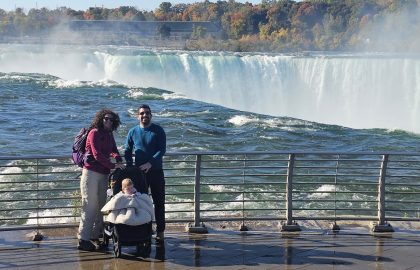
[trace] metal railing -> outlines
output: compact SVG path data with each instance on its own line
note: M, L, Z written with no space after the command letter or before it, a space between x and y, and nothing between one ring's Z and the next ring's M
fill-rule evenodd
M181 223L191 223L191 227L200 227L204 222L223 221L237 221L243 224L250 221L264 221L275 220L283 222L286 227L295 225L298 220L352 221L371 221L380 226L386 226L389 221L420 221L420 153L306 152L276 152L205 152L169 153L165 156L166 202L166 222ZM76 226L80 215L79 168L72 164L69 156L26 156L24 157L0 157L0 230L39 229L49 227L65 227Z

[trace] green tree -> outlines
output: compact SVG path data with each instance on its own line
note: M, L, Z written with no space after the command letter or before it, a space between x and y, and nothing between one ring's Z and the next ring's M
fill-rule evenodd
M159 9L158 10L164 13L169 13L171 10L172 4L169 2L163 2L159 5Z

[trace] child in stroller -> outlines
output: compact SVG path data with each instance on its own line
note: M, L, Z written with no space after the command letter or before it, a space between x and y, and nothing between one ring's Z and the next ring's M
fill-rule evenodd
M113 192L114 196L111 199L101 210L103 213L107 214L105 218L104 239L105 244L108 245L109 239L113 239L113 249L115 257L120 257L121 253L121 246L136 246L138 254L145 258L150 255L151 248L152 226L152 222L154 215L153 205L151 200L147 193L146 184L144 177L140 170L134 167L130 167L123 170L116 170L110 177L110 182L113 182Z

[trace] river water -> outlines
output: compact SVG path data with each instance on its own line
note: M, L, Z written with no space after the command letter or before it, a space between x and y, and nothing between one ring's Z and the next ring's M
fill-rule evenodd
M119 113L123 123L115 137L120 148L129 128L137 124L134 112L141 103L149 103L154 113L153 120L164 127L168 136L168 151L210 150L297 150L378 151L382 150L399 151L419 151L420 111L420 58L409 56L352 55L348 56L315 55L307 56L183 52L179 51L150 51L127 47L75 47L63 46L47 47L24 45L1 45L0 50L0 150L2 155L53 154L69 154L73 137L81 127L89 124L95 112L104 107L108 107Z

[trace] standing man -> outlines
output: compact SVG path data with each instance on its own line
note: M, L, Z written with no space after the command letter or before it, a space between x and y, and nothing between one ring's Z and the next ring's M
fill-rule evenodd
M132 154L134 149L135 161L135 166L141 169L145 174L147 184L150 188L155 208L156 231L157 233L156 238L157 242L163 243L164 239L165 221L165 183L163 169L163 156L166 151L166 135L162 127L151 122L152 118L152 113L150 107L144 103L138 109L138 114L139 124L129 130L125 145L125 159L127 163L127 166L133 166L133 161Z

